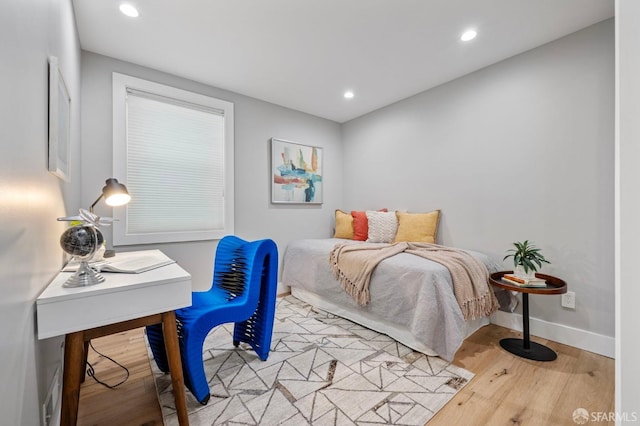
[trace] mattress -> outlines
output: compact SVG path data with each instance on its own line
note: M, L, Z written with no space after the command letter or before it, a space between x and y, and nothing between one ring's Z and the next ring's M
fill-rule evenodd
M375 269L371 278L370 288L371 300L366 306L359 306L343 289L330 270L329 254L334 245L350 240L330 239L297 240L289 244L285 251L283 262L282 283L291 288L292 295L320 309L348 319L378 332L386 334L408 347L429 355L437 355L451 361L464 339L489 322L489 317L465 321L454 294L451 276L447 268L438 263L407 253L401 253L384 260ZM467 251L485 264L490 273L499 270L499 266L485 255L471 251Z

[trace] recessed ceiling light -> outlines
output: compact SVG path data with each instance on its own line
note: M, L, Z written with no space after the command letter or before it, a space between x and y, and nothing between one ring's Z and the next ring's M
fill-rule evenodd
M469 41L473 39L477 36L477 32L473 30L467 30L469 31L465 31L461 36L461 40L464 41Z
M346 91L343 96L345 97L343 98L350 99L354 97L354 93L351 91Z
M132 17L136 17L140 16L138 11L135 7L130 4L122 3L119 8L122 13L127 16Z

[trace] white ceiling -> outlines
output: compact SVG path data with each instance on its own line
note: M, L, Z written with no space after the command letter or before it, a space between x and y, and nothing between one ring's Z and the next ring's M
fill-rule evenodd
M129 18L121 14L118 7L123 0L73 0L82 49L145 66L339 122L346 121L614 16L614 0L130 0L140 11L139 18ZM475 28L479 36L466 44L458 39L467 28ZM356 96L348 101L342 95L349 88Z

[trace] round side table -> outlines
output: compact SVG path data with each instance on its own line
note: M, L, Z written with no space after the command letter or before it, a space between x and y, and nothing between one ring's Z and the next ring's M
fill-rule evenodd
M566 293L567 289L567 285L565 281L553 276L537 273L535 274L537 278L545 279L546 283L545 287L524 287L513 284L502 279L503 275L513 273L513 271L502 271L492 273L489 280L492 285L508 290L522 293L523 313L523 339L515 338L505 338L500 341L501 347L513 354L529 359L539 361L552 361L557 358L557 354L551 349L544 345L535 342L531 342L529 330L529 310L528 295L532 294L553 295Z

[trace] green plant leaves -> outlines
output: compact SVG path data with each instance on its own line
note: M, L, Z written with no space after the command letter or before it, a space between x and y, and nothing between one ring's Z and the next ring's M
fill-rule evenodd
M514 242L515 249L506 250L508 254L502 259L505 260L513 256L514 266L522 266L525 272L527 274L530 270L536 272L538 268L542 267L542 263L546 263L550 264L550 262L544 258L540 249L535 247L531 242L531 245L527 239L523 242Z

